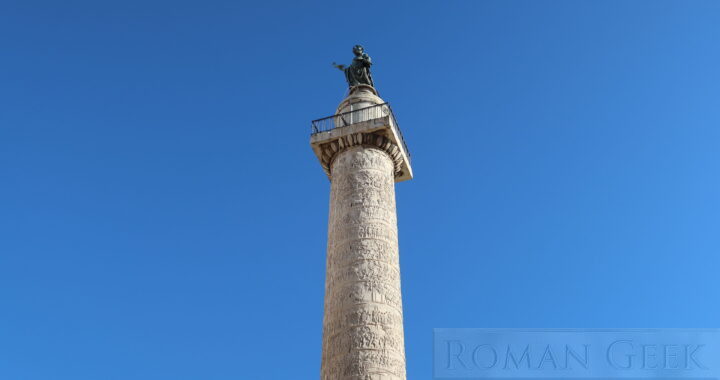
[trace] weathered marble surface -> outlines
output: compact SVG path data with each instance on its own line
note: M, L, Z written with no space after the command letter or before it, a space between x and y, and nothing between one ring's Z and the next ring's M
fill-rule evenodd
M331 162L331 188L327 260L321 380L402 380L406 378L398 247L394 184L395 166L393 158L382 148L364 145L345 147Z

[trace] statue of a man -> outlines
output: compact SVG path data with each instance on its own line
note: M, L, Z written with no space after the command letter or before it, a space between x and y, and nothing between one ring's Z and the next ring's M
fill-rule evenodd
M344 71L349 88L359 85L368 85L374 87L374 85L370 71L370 66L372 65L371 58L364 52L364 48L360 45L355 45L353 48L353 52L355 56L352 62L349 66L334 64L332 65L343 71Z

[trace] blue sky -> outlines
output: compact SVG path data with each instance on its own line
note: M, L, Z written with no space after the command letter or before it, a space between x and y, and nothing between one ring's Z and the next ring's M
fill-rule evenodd
M309 147L310 120L330 115L345 93L344 78L330 62L350 62L352 45L362 43L374 61L373 75L381 96L392 104L413 156L415 180L397 185L408 378L431 379L432 327L716 327L720 318L720 128L720 3L713 1L440 1L428 2L46 1L6 1L0 4L0 319L0 378L16 380L183 379L311 379L319 376L329 184Z

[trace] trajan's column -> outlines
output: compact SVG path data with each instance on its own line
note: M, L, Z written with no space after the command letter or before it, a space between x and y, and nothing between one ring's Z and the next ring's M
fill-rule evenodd
M349 66L335 65L345 73L349 88L349 95L340 103L335 114L312 122L311 146L330 181L330 199L322 347L321 380L405 380L406 375L396 210L394 183L412 178L410 156L390 107L377 94L370 73L371 59L358 44L353 50L355 57Z

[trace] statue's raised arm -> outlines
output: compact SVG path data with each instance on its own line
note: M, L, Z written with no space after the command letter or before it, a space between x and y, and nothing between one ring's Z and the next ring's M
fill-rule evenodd
M370 71L370 67L372 64L371 58L364 52L364 48L360 45L355 45L353 48L354 57L352 63L348 66L340 65L333 63L333 66L343 71L344 71L349 88L360 85L368 85L374 87L374 85Z

